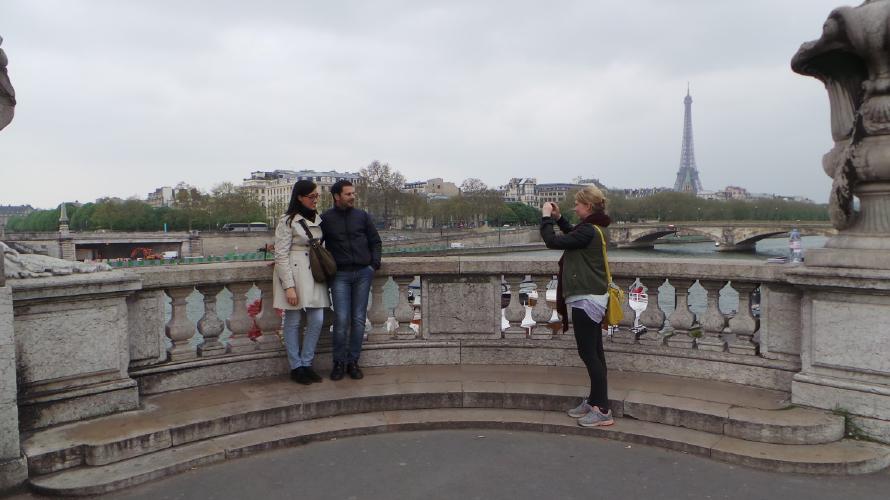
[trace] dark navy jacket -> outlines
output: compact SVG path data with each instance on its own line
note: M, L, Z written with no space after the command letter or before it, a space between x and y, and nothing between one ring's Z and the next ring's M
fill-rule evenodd
M336 261L338 270L351 271L370 265L376 270L380 268L382 251L382 242L369 214L363 210L354 208L343 210L335 207L326 211L322 215L321 225L325 246L333 255Z

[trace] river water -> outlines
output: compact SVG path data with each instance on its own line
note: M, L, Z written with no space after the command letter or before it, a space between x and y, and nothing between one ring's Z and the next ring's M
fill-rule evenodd
M619 259L623 257L649 259L673 258L735 259L753 261L764 261L770 257L789 255L788 238L775 238L757 242L756 252L716 252L713 242L693 243L669 243L656 245L655 249L609 249L610 258ZM556 259L562 251L555 250L540 250L527 252L506 252L499 255L506 259L528 259L541 258ZM691 310L698 315L704 314L706 307L706 291L696 283L690 290L688 299ZM738 294L728 285L721 291L720 304L721 311L727 314L732 314L738 309ZM659 288L659 305L668 316L674 309L675 298L673 287L667 282ZM188 297L187 316L195 324L203 314L202 296L197 291ZM230 317L232 305L230 292L225 289L218 295L217 308L219 317L224 319ZM398 297L397 288L391 279L384 290L384 307L390 311L395 307ZM801 239L805 256L807 249L821 248L828 238L820 236L806 236ZM247 294L250 301L259 299L260 291L255 287ZM231 334L227 327L221 338L223 342ZM167 308L167 319L169 320L172 309L168 301ZM192 343L200 343L200 334L196 333ZM548 298L553 299L551 290ZM415 285L419 285L419 280L415 280Z

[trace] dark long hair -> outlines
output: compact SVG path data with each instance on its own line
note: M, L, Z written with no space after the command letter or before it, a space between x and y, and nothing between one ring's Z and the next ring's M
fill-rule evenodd
M298 196L309 196L317 187L315 182L308 180L300 180L294 184L289 204L285 215L287 215L287 224L290 225L297 214L301 214L308 219L307 215L312 215L311 219L314 220L314 211L310 211L299 201Z

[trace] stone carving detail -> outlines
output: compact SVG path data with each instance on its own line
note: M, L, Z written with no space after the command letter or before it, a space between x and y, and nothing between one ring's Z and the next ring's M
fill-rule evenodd
M111 267L104 263L87 263L65 260L37 254L21 254L4 243L0 241L0 251L2 251L4 263L3 270L6 278L32 278L67 275L78 273L90 273L104 271L111 271Z
M833 10L824 24L822 36L817 40L804 43L792 59L792 69L801 74L817 78L824 83L828 93L831 110L831 133L836 146L823 157L823 169L833 180L830 198L830 214L833 225L840 230L863 225L857 221L859 214L867 214L866 199L862 200L862 212L854 212L853 203L854 195L860 195L860 183L885 182L890 181L890 116L890 60L887 56L887 48L890 41L890 0L868 0L858 7L843 7Z
M0 131L12 121L14 113L14 108L16 104L15 93L8 75L7 67L8 59L3 49L0 47ZM3 40L0 36L0 46Z

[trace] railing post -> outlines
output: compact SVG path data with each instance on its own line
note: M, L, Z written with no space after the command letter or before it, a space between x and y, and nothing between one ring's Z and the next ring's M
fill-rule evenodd
M637 337L635 333L631 330L634 324L635 315L635 311L630 308L630 303L629 296L626 295L626 299L622 304L623 317L618 326L613 333L612 338L612 342L623 344L632 344L636 343ZM613 276L613 280L617 286L623 290L627 295L627 292L636 280L635 278L617 277Z
M225 322L232 333L229 339L229 349L231 353L242 353L254 351L257 347L255 342L249 339L247 335L253 325L253 321L248 314L246 302L247 299L246 294L252 288L253 284L249 282L243 282L239 283L231 283L227 285L232 295L233 304L231 317Z
M214 356L225 353L225 347L219 340L219 336L223 332L225 327L223 322L219 317L216 310L217 296L224 287L221 285L197 285L196 287L203 296L204 310L204 314L197 324L197 328L205 340L200 348L202 357Z
M668 320L675 333L667 339L667 345L671 347L690 349L694 347L695 341L689 334L696 323L696 315L689 309L688 300L688 296L689 288L695 283L695 279L670 278L670 282L675 290L675 307Z
M186 299L195 289L191 287L171 288L166 289L166 293L172 298L172 313L171 318L166 325L165 330L166 334L171 341L173 345L169 352L169 361L175 361L193 359L197 357L197 351L195 347L189 345L189 341L194 335L196 326L189 321L186 311L187 305Z
M384 288L390 278L387 276L375 276L372 281L371 298L371 303L367 318L371 321L372 327L368 334L368 340L372 342L390 340L393 336L387 329L387 323L388 315L384 303Z
M537 297L535 305L532 310L532 318L536 323L531 332L530 338L544 340L553 338L553 332L549 325L550 320L552 316L552 310L547 303L546 296L547 290L547 286L552 278L552 275L540 275L532 277L535 283L537 291Z
M726 284L726 280L699 280L700 284L707 291L707 310L701 319L702 333L702 338L698 339L697 345L700 350L718 352L722 352L726 350L726 341L723 339L722 334L726 326L726 318L719 308L719 302L720 292Z
M510 301L505 311L505 317L510 322L510 326L503 332L503 337L509 339L523 339L527 337L527 330L520 325L525 315L525 309L520 300L520 285L524 279L524 275L505 275L504 279L508 283L510 294Z
M261 336L256 340L258 349L268 350L284 348L281 338L278 333L281 329L282 324L282 320L275 310L273 296L273 283L269 280L255 283L261 292L261 312L256 316L255 321L261 332Z
M399 293L397 306L394 311L394 318L398 321L399 325L395 332L397 339L406 340L417 338L418 334L411 327L411 322L413 319L414 312L408 300L408 287L414 281L414 276L394 276L393 278L397 285Z
M640 281L647 290L648 300L647 307L641 315L640 322L647 328L647 332L639 337L640 344L650 346L659 346L664 344L664 337L660 331L664 327L665 313L661 310L658 299L659 293L659 287L665 282L664 278L641 278Z
M729 344L728 348L729 352L736 354L751 355L757 355L757 346L752 340L759 327L759 320L753 317L750 310L751 302L750 298L752 293L759 285L758 283L731 281L731 286L739 293L739 307L736 315L729 320L730 331L735 335L735 339Z

